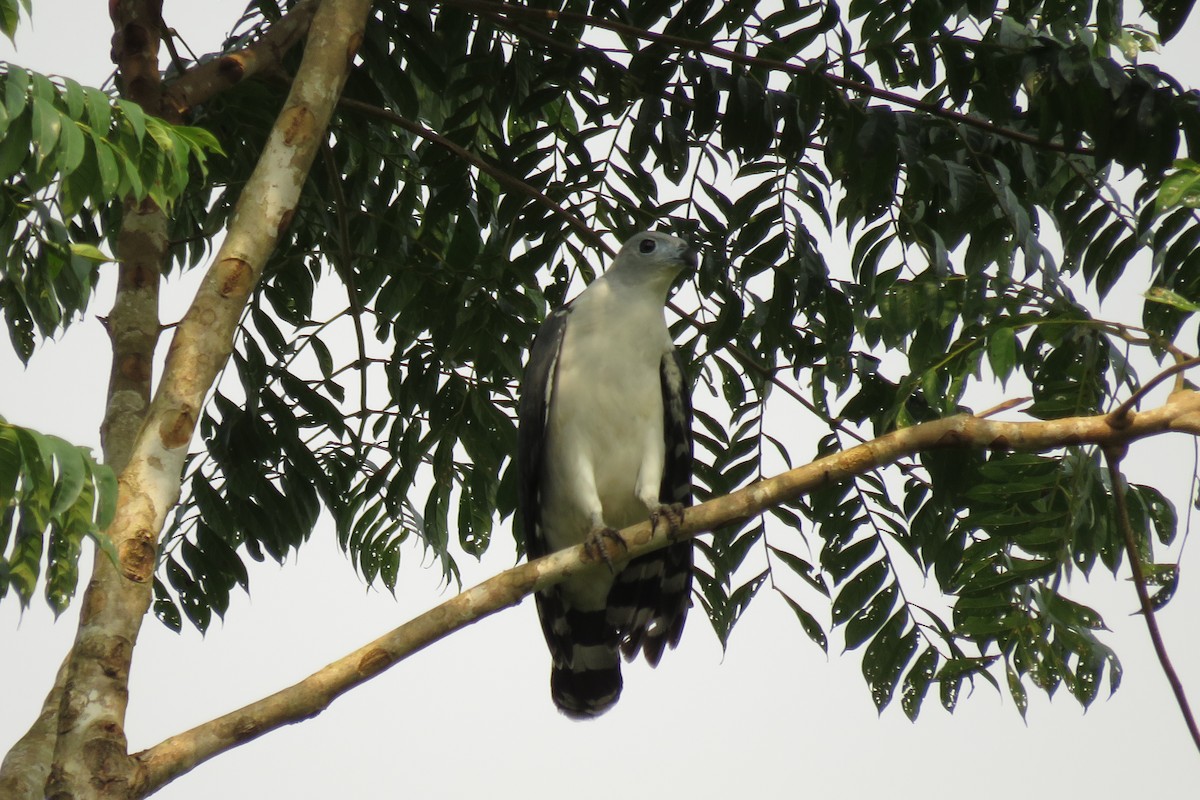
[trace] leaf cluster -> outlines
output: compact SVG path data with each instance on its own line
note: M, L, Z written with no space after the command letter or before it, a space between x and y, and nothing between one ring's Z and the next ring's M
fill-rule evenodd
M38 337L52 336L86 308L97 278L97 264L105 259L97 246L119 227L121 205L148 199L167 209L194 177L203 180L208 152L221 152L216 141L206 129L171 125L145 114L138 105L68 79L56 80L9 63L0 69L0 249L5 264L0 276L0 304L15 353L24 361L30 359Z
M111 542L103 532L115 515L117 487L113 471L95 461L89 450L72 445L61 438L10 424L0 418L0 599L13 590L23 607L28 605L42 581L45 599L57 615L67 608L78 585L78 562L84 538L91 538L107 557L117 558Z

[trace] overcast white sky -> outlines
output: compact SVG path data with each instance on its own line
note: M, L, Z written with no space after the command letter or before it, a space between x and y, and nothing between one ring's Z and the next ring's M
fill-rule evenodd
M948 716L931 696L915 726L895 707L878 717L861 677L857 654L827 657L808 641L785 606L765 591L736 632L724 658L698 608L681 645L655 672L638 663L627 668L625 693L617 708L596 722L576 723L557 715L548 697L548 659L531 602L463 630L342 698L320 717L276 732L203 765L159 794L163 798L408 796L426 798L475 796L596 798L773 796L1006 798L1018 794L1074 797L1187 796L1199 784L1200 766L1135 609L1133 587L1098 573L1096 585L1080 591L1104 613L1127 672L1122 690L1083 713L1065 691L1052 703L1032 693L1027 725L1007 701L984 685ZM251 564L252 597L236 594L226 620L203 638L188 628L179 636L148 619L136 653L127 730L136 750L294 682L448 596L411 553L396 597L364 589L326 530L288 567ZM108 370L107 340L95 317L112 302L109 283L88 317L57 342L43 346L27 371L0 345L0 412L10 420L96 447ZM22 616L11 598L0 605L0 752L5 751L33 719L74 634L76 608L56 623L41 602ZM39 0L33 26L24 23L16 56L5 40L0 57L97 86L109 74L109 25L104 2ZM1184 557L1180 592L1159 618L1178 673L1200 707L1200 591L1193 578L1200 565L1194 546ZM1159 484L1185 514L1192 448L1178 438L1167 451L1159 441L1136 446L1129 459L1130 478ZM241 0L197 4L166 0L164 14L197 53L213 51L241 12ZM1199 26L1194 22L1160 59L1187 84L1200 85ZM511 548L500 540L482 564L462 563L468 585L511 565ZM164 320L178 317L188 300L187 286L168 287Z

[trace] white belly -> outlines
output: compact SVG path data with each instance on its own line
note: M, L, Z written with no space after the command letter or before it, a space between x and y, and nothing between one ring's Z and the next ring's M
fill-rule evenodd
M598 523L617 529L645 520L649 510L638 494L650 485L655 496L661 479L663 440L663 414L660 371L661 358L672 347L660 307L641 309L622 308L618 315L611 315L612 293L599 293L592 304L573 310L558 364L547 437L546 491L543 497L543 520L549 545L555 550L581 543Z

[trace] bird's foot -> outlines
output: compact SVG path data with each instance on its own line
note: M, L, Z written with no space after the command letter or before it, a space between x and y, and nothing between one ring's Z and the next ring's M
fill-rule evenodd
M618 531L610 527L598 527L592 531L584 541L585 552L591 561L601 561L607 565L610 571L615 573L614 560L623 557L628 550L628 545Z
M683 521L685 507L681 502L671 504L661 504L651 510L649 519L652 527L652 531L657 529L659 521L665 519L669 527L668 539L674 540Z

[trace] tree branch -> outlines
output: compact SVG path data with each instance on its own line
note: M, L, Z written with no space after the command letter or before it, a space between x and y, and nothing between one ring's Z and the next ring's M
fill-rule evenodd
M232 348L233 335L243 310L279 237L286 230L361 39L370 0L348 0L320 4L297 77L253 172L240 195L227 234L190 307L175 330L161 381L120 478L117 512L108 533L121 557L120 570L98 557L97 574L85 593L60 713L58 742L47 795L89 798L135 795L139 783L138 763L128 757L123 725L130 663L140 627L150 602L157 541L167 514L178 500L183 463L206 396Z
M1135 392L1119 406L1110 413L1110 420L1113 425L1121 425L1132 409L1137 406L1146 395L1167 378L1185 371L1200 364L1200 356L1183 361L1180 361L1162 371Z
M1126 553L1129 561L1135 587L1141 609L1157 658L1166 677L1196 748L1200 752L1200 729L1193 714L1183 686L1168 655L1157 621L1153 605L1147 591L1145 576L1142 569L1134 533L1129 518L1125 494L1124 478L1118 467L1124 448L1110 446L1103 449L1110 476L1116 508L1118 525L1122 531Z
M1000 422L964 414L905 428L746 487L731 494L687 509L677 532L664 524L652 530L649 521L621 530L631 558L685 537L692 537L734 521L749 518L821 486L846 480L922 451L951 447L1025 451L1042 451L1086 443L1119 448L1139 439L1170 431L1180 431L1200 436L1200 392L1177 392L1161 407L1131 415L1126 426L1114 427L1106 415L1039 422ZM144 791L151 792L213 757L275 729L317 715L342 694L455 631L517 603L530 594L591 568L603 568L580 545L510 569L464 592L279 692L170 738L136 755L144 768Z
M41 712L28 731L10 749L0 765L0 796L9 800L39 800L45 796L45 787L50 771L58 725L58 716L67 673L69 654L57 672L54 683L43 704Z
M128 655L134 639L114 629L93 628L85 635L90 610L102 601L115 619L131 608L135 614L141 606L140 589L129 582L107 557L97 557L82 603L84 609L72 650L68 653L36 727L46 720L50 702L58 695L51 734L54 745L45 776L34 797L86 786L92 777L121 785L125 777L109 771L108 754L128 751L123 729L128 700ZM117 286L112 309L104 324L111 340L112 363L100 433L105 463L119 474L127 466L150 402L154 355L160 331L158 309L161 275L168 256L167 220L164 211L148 197L139 203L127 198L116 244L119 258ZM124 97L175 124L181 119L163 106L158 60L162 24L160 0L120 0L109 5L114 32L112 53ZM95 691L80 692L81 685Z
M161 275L168 256L167 221L163 210L148 197L139 202L126 200L116 241L117 283L112 307L107 318L101 318L111 342L112 362L100 432L104 463L118 473L126 467L150 400L154 354L160 331L158 304ZM109 5L114 31L112 54L124 97L135 102L148 112L178 124L181 120L162 105L162 89L158 68L159 33L162 28L160 0L124 0ZM68 654L35 724L12 749L0 771L0 796L42 798L54 755L55 738L61 729L72 731L73 719L69 716L61 726L58 717L74 656ZM100 558L93 567L93 580L107 585L109 591L120 592L122 580L106 559ZM9 782L18 764L28 771L35 763L33 752L44 758L18 792ZM124 720L124 692L104 700L112 703L105 713ZM67 709L68 716L79 710Z
M209 61L197 64L168 85L163 94L163 103L181 116L246 79L279 65L287 52L307 33L320 0L301 0L293 8L272 24L258 40L239 50L221 55Z

